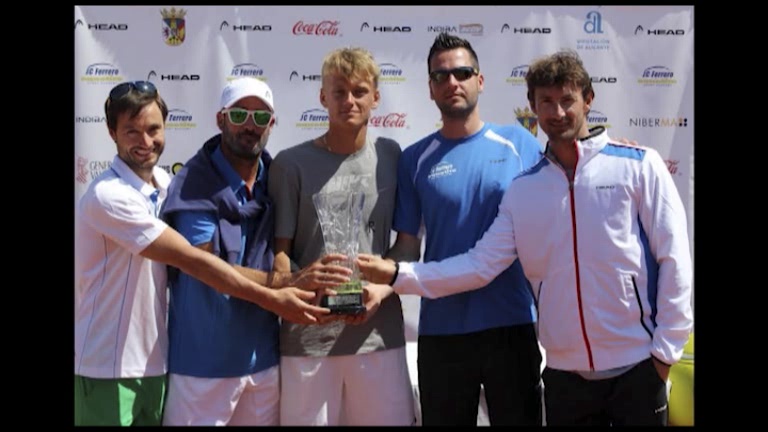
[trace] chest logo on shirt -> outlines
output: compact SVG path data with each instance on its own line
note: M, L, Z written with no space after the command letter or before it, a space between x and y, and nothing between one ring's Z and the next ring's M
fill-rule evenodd
M434 180L439 178L448 176L452 175L458 171L451 163L443 161L431 167L428 177L428 180Z

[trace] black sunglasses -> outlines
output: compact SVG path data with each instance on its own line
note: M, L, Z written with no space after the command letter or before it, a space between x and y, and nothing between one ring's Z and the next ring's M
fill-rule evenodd
M458 81L464 81L480 73L476 68L467 66L450 69L435 70L429 73L430 80L437 84L440 84L448 80L449 75L453 75Z
M110 91L108 101L116 100L128 94L131 90L135 90L140 93L147 93L154 97L157 93L157 89L153 83L149 81L132 81L119 84Z

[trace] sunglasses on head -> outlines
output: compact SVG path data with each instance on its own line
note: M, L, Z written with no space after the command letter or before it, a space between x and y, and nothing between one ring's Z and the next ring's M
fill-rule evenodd
M132 90L134 90L140 93L146 93L152 96L157 95L157 89L154 84L149 81L131 81L119 84L112 89L109 94L109 101L118 99L126 95Z
M429 77L432 82L440 84L448 80L449 75L453 75L458 81L464 81L480 73L476 68L467 66L450 69L445 69L435 70L429 73Z
M249 110L241 108L230 108L222 111L223 113L227 114L229 121L235 125L243 125L247 120L250 114L255 125L259 127L267 127L273 115L272 112L265 110Z

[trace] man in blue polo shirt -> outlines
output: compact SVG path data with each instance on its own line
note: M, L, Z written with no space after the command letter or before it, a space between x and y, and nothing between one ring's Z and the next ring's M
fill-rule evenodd
M217 291L186 273L170 271L169 275L170 295L169 322L169 373L168 394L163 421L163 425L277 425L279 421L279 316L255 304ZM272 289L296 281L281 283L272 271L274 257L272 249L274 214L272 203L267 194L267 171L272 159L265 147L275 120L272 90L262 81L250 77L231 81L224 89L216 118L221 133L209 139L172 181L162 213L166 220L194 245L223 258L249 279L264 280ZM334 275L323 275L329 281Z
M386 256L399 261L419 261L423 228L426 234L424 262L435 261L468 251L490 226L496 216L499 203L508 185L517 174L533 165L542 157L540 143L520 125L496 125L481 120L477 103L484 83L477 55L468 41L442 32L436 38L427 57L430 95L442 113L442 128L405 149L399 161L397 199L393 228L398 232L396 243ZM540 373L541 356L534 328L536 317L532 293L519 264L515 262L484 289L452 295L438 299L421 299L417 365L423 425L476 425L480 386L484 388L491 425L542 425Z

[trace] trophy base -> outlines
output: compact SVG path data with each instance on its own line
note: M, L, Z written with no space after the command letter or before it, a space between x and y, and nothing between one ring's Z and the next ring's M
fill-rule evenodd
M344 294L338 294L334 296L326 296L321 299L320 306L330 309L331 314L357 315L365 312L366 308L363 304L362 293L346 293Z

